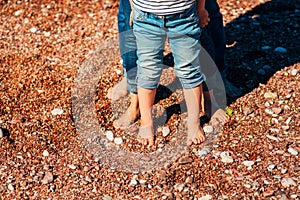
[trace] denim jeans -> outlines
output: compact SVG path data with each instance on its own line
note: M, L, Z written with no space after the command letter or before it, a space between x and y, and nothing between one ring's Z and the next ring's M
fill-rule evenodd
M226 41L223 22L223 18L221 13L220 12L220 8L216 0L206 0L205 3L205 7L209 14L210 20L209 24L205 27L201 36L201 43L202 45L206 50L214 61L217 66L217 67L223 78L225 77L226 73L225 57Z
M216 0L205 0L205 7L209 14L211 20L208 26L205 27L202 31L200 40L202 46L209 54L214 61L217 66L219 71L224 78L226 73L225 56L225 47L226 43L222 15L218 4ZM118 16L119 39L121 56L123 60L124 74L127 79L127 90L136 93L137 91L136 81L137 69L136 60L137 62L136 47L136 42L129 21L131 10L129 0L120 0ZM211 76L207 73L207 77ZM209 72L213 72L210 69Z
M118 21L119 41L120 53L123 61L124 75L126 77L127 81L127 90L131 92L136 94L137 92L136 75L137 77L137 59L136 48L137 50L135 35L134 37L132 26L130 26L130 17L131 9L130 5L129 0L120 0L120 4L118 14Z
M164 67L163 62L163 52L166 39L168 39L174 58L174 68L183 88L193 88L201 84L204 80L204 76L201 72L200 65L200 49L201 51L200 39L201 29L198 24L198 16L196 12L196 7L195 5L181 13L163 16L158 16L154 14L145 12L135 8L133 15L133 28L137 43L138 67L137 80L139 88L140 87L148 89L153 89L157 87L159 82L162 71Z

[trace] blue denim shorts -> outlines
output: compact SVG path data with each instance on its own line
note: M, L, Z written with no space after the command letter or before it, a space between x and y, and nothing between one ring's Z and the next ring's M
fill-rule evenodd
M196 11L196 7L195 5L181 13L163 16L159 16L151 13L144 12L135 8L133 15L133 30L136 37L138 62L137 81L139 87L149 89L153 89L157 87L159 82L163 67L163 55L165 42L167 39L169 43L174 56L175 68L176 73L184 89L185 88L194 88L201 84L205 78L201 71L200 65L199 54L201 49L200 40L201 29L198 24L198 17Z

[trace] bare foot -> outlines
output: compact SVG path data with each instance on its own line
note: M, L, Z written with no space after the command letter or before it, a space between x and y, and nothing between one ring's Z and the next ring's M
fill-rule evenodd
M222 126L227 123L228 123L230 118L229 117L223 109L218 109L218 110L214 112L210 120L210 124L213 126Z
M188 133L187 144L190 145L195 144L195 145L203 143L205 141L205 137L203 129L201 127L199 122L193 123L189 123L188 121Z
M124 76L121 81L117 83L114 87L108 89L107 96L108 98L113 100L114 101L115 101L127 95L128 93L127 88L127 84L126 79Z
M153 126L151 125L147 125L149 126L144 126L139 128L138 135L138 139L137 139L141 144L146 145L154 145L154 133Z
M113 126L122 130L124 130L126 129L138 119L140 115L140 112L138 99L138 95L136 94L131 93L130 96L130 105L126 111L122 114L120 118L114 121Z

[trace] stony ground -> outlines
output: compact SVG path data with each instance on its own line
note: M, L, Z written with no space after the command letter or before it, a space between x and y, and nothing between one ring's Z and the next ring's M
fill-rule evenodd
M300 90L299 86L300 72L300 4L299 0L247 1L219 1L223 13L227 40L227 63L229 67L228 78L244 90L244 95L235 99L228 99L228 108L231 119L213 141L205 146L191 147L188 152L164 167L144 172L127 172L111 167L87 148L86 141L75 124L76 118L71 103L77 100L73 93L79 70L95 51L100 49L102 53L98 57L99 65L106 67L103 73L97 78L96 97L95 102L97 117L105 132L112 127L112 113L111 102L105 97L108 88L117 83L121 76L121 68L117 42L117 3L106 1L0 1L0 127L0 199L169 199L300 199L300 167L299 162L300 140L300 109L299 104ZM172 139L182 114L174 112L166 125L167 131L159 136L162 153ZM145 150L136 143L133 137L123 141L125 133L116 133L122 135L115 142L124 149L137 152ZM168 104L160 100L159 104Z

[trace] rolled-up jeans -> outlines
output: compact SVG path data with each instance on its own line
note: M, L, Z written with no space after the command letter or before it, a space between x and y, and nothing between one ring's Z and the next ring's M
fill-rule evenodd
M136 39L133 33L132 26L130 26L130 19L131 7L129 1L130 0L120 0L120 2L118 14L118 22L119 40L119 44L121 57L123 62L124 74L127 80L127 90L131 92L136 94L137 92L136 75L137 77L137 59L136 48L137 50L136 43Z
M201 49L200 40L201 29L198 24L198 17L196 11L196 7L195 5L181 13L163 16L159 16L154 14L145 12L135 8L133 15L133 28L137 44L138 65L137 80L138 86L147 89L152 89L157 88L164 65L163 64L163 54L165 42L167 38L174 56L174 68L183 88L187 89L196 87L204 81L204 76L201 72L199 54Z

